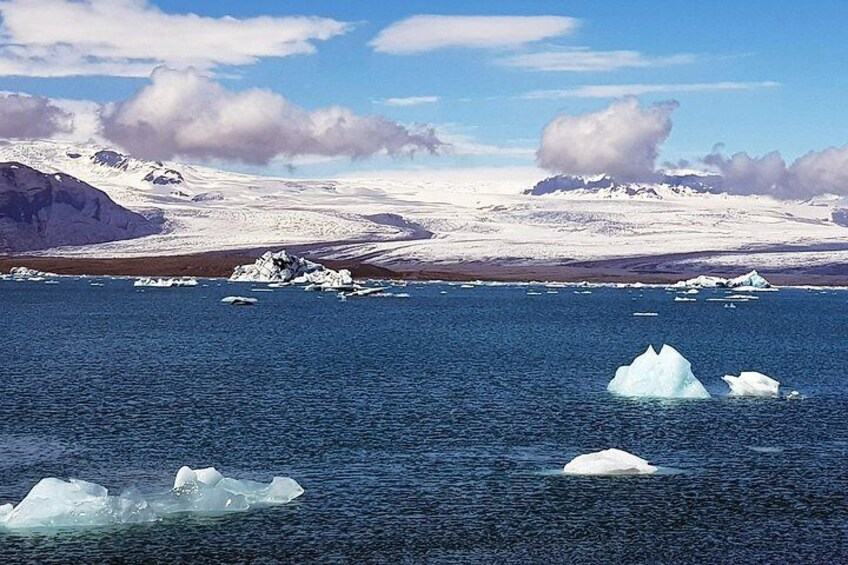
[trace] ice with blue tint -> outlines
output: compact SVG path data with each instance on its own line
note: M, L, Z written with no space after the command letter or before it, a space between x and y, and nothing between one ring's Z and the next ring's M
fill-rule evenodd
M270 506L286 504L303 494L304 490L295 480L285 477L274 477L270 483L227 478L213 467L194 470L184 466L178 472L171 490L146 496L136 491L129 491L118 496L110 495L106 488L95 483L74 479L66 481L56 478L45 478L38 482L17 506L7 504L0 506L0 526L13 530L19 529L42 530L120 525L155 521L169 514L217 514L245 511L257 506Z
M619 367L613 379L608 385L607 390L620 396L654 398L690 398L695 399L710 398L710 394L692 372L690 362L671 346L665 344L658 353L650 346L629 365Z

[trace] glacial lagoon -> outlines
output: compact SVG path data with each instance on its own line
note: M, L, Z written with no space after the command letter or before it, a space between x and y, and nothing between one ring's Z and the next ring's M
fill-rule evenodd
M732 290L703 290L686 302L667 289L515 285L412 284L392 291L403 296L338 299L335 294L254 285L207 279L190 288L137 288L131 280L60 278L57 283L0 280L0 393L0 502L17 504L42 477L77 478L102 485L116 496L130 488L146 494L170 488L179 467L216 467L223 475L268 483L275 476L292 477L306 492L287 504L210 515L185 513L137 524L43 532L0 530L0 555L7 561L91 560L245 562L421 561L442 562L822 562L848 558L848 341L848 290L790 289L758 294L759 300L727 299ZM606 390L617 369L666 342L684 355L711 398L679 400L627 399ZM579 455L609 448L626 450L669 472L630 477L566 476L562 466ZM755 370L780 380L781 398L733 398L721 377ZM230 294L258 298L252 308L232 308L219 301ZM782 398L790 390L801 391L798 401Z

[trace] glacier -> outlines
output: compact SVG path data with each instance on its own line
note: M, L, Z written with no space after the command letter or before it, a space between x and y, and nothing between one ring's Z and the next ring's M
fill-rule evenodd
M622 450L613 448L578 456L565 465L563 470L565 474L582 475L637 475L652 474L657 471L657 467L652 465L646 460Z
M53 477L44 478L36 484L18 505L6 504L0 506L0 528L11 530L48 530L122 525L156 521L167 515L188 513L215 514L246 511L255 507L284 505L302 495L305 491L294 479L276 476L268 483L226 477L213 467L198 469L183 466L178 470L172 490L144 496L137 490L130 490L119 495L110 495L106 488L96 483L75 479L63 480Z
M690 362L671 346L663 345L658 355L651 345L629 365L619 367L607 388L611 393L622 396L653 398L691 398L695 399L710 398L710 394L692 372Z
M758 372L746 372L742 371L739 376L727 375L723 376L722 380L726 382L730 388L730 396L779 397L779 381Z

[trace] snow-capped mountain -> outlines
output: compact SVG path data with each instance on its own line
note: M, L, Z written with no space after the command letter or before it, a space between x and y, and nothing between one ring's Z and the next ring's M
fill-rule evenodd
M708 252L747 266L785 265L800 261L840 262L846 258L845 203L840 199L782 201L763 196L738 196L721 193L718 177L676 173L655 184L621 184L610 178L553 177L533 186L509 184L500 179L428 181L403 178L306 180L259 177L180 163L139 160L108 148L42 141L14 143L0 147L0 160L21 162L47 173L63 172L105 191L117 203L136 211L162 214L166 229L161 233L125 241L56 250L51 253L93 256L136 256L278 246L322 242L324 258L363 258L386 266L415 263L457 263L477 261L518 264L552 264L613 258ZM798 250L819 249L800 258Z

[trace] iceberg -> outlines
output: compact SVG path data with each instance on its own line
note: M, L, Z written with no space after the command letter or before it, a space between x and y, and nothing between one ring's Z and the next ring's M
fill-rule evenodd
M156 279L152 278L140 278L135 280L134 285L136 287L157 287L161 288L182 287L191 287L198 286L198 281L193 277L182 277L180 278L160 278Z
M42 281L46 278L58 277L59 275L49 272L40 271L23 266L13 267L10 269L8 277L14 280L27 280L37 282Z
M118 496L110 495L106 488L95 483L74 479L66 481L56 478L45 478L38 482L17 506L7 504L0 506L0 526L9 529L49 530L63 528L97 527L158 521L166 515L190 513L213 514L246 511L254 507L282 505L290 502L303 494L304 490L294 479L276 476L268 483L226 477L213 467L195 469L185 466L179 469L171 490L146 497L134 489Z
M671 346L663 345L659 354L650 346L629 365L619 367L614 377L607 387L608 391L621 396L656 398L710 398L710 395L692 372L690 362Z
M669 289L689 289L718 288L727 288L743 290L757 290L772 289L771 284L754 269L748 273L734 278L729 279L715 276L703 275L690 279L680 281L672 285Z
M622 450L612 448L601 451L578 456L565 465L564 470L565 474L580 475L639 475L652 474L657 471L657 467L652 465L646 460Z
M779 397L779 382L759 372L741 372L739 376L727 375L723 376L722 380L726 382L730 388L730 396Z
M106 488L94 483L73 479L66 481L56 478L45 478L38 482L20 503L12 509L5 512L5 519L0 514L0 524L9 529L42 529L67 528L85 526L102 526L155 521L156 515L145 500L136 494L127 494L119 496L110 496Z
M227 296L221 300L222 303L231 305L232 306L251 306L257 304L258 300L254 298L238 296Z
M230 277L230 281L239 282L286 283L297 284L316 285L318 290L339 290L354 286L350 271L344 269L337 271L328 268L321 264L289 254L284 250L275 253L270 251L266 252L252 264L237 266Z

